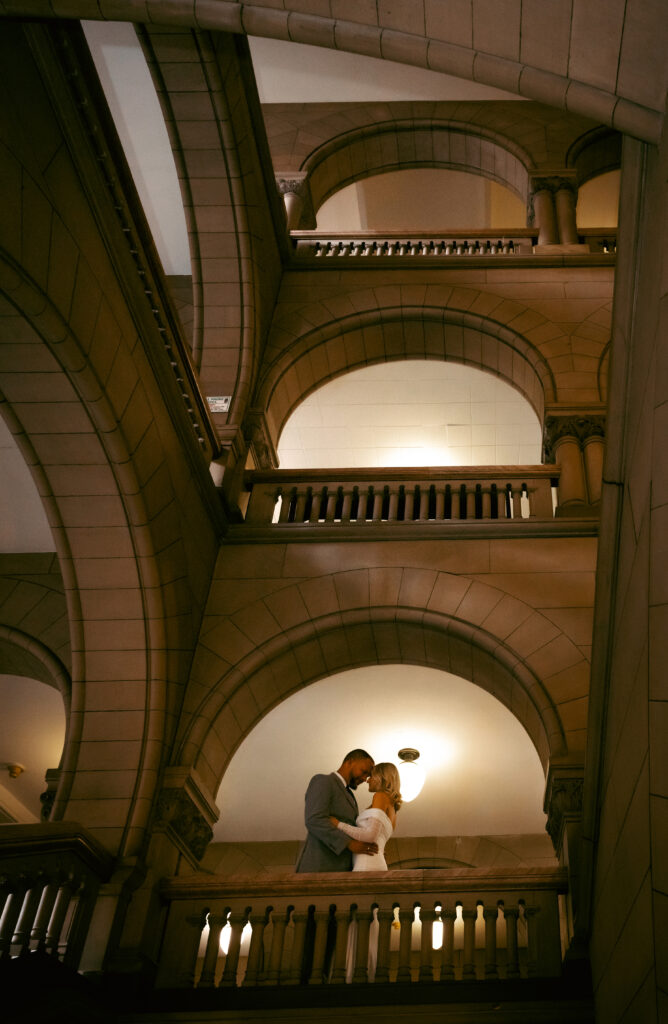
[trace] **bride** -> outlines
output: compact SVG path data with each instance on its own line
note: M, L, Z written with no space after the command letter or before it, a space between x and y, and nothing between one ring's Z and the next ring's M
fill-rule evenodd
M382 762L375 765L368 781L368 787L373 796L371 806L358 815L355 827L334 817L330 818L331 823L350 837L368 843L377 843L378 854L357 853L353 855L353 871L388 871L384 853L384 848L396 825L396 817L402 803L399 774L395 764L388 762ZM368 980L374 981L377 952L378 922L374 918L369 935ZM349 926L346 980L350 983L353 979L357 936L356 921Z

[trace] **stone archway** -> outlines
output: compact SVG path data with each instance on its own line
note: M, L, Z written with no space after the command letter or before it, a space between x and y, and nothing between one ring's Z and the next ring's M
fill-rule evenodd
M462 362L499 376L521 393L541 420L545 403L556 400L556 385L549 364L537 349L511 327L501 322L465 311L435 306L407 306L376 309L330 321L295 339L270 365L262 383L256 403L265 413L276 443L287 418L300 401L323 384L347 371L378 362L400 359L432 359Z
M301 170L306 172L314 211L336 192L352 183L377 174L417 167L428 167L462 171L482 176L503 185L525 202L528 198L530 157L516 145L479 126L467 126L463 123L413 120L399 120L382 122L340 135L314 150L303 163Z

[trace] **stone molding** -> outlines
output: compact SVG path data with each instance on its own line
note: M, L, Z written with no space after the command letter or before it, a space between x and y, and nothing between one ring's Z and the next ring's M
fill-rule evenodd
M563 416L548 415L545 419L543 437L544 462L549 463L556 463L555 451L559 441L566 437L575 438L581 447L589 440L595 437L603 439L606 433L606 415L595 414L574 415L570 414Z
M582 817L584 780L582 766L550 769L544 807L547 814L546 828L558 857L562 848L565 825L569 822L580 821Z
M279 463L278 456L271 435L264 410L259 409L250 409L243 422L243 431L244 437L258 469L267 470L277 469Z
M171 832L186 848L196 860L200 860L213 836L213 830L203 813L199 810L191 797L185 790L174 787L166 787L159 793L156 810L156 825Z

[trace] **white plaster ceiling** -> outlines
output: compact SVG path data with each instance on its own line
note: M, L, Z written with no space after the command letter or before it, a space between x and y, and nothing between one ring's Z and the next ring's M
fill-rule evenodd
M397 752L405 746L418 748L427 779L419 798L403 807L398 818L397 836L503 835L544 833L545 821L543 812L544 778L539 758L526 732L511 712L482 688L449 673L414 665L384 665L359 668L325 678L291 696L264 717L237 749L223 778L217 801L222 814L213 834L218 841L294 840L304 837L304 792L312 774L337 770L346 752L361 745L378 761L398 762ZM366 783L356 792L360 810L371 803Z

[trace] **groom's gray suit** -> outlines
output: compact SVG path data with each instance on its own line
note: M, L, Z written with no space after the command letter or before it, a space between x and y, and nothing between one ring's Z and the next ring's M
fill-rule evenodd
M351 839L346 834L332 826L329 820L330 815L349 824L355 824L358 812L358 806L352 791L347 788L336 772L328 775L318 774L311 779L305 796L305 821L308 835L295 870L300 873L315 872L350 871L352 867L352 852L346 848Z

